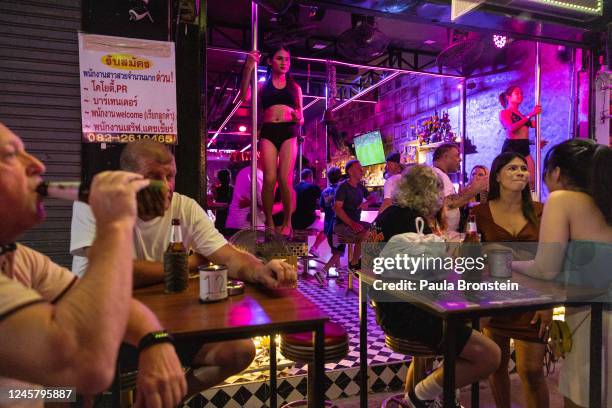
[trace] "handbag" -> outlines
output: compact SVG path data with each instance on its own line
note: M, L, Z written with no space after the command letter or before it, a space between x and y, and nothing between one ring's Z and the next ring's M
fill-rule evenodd
M446 257L447 247L445 240L439 236L434 234L424 234L425 220L421 217L416 217L415 221L416 233L411 232L394 235L386 244L380 253L379 257L388 258L394 258L398 255L413 258L438 258L442 259ZM439 270L435 267L431 267L421 266L420 269L412 270L408 273L404 270L387 270L386 277L409 279L419 279L426 278L430 280L442 279L446 274L445 270Z
M570 352L572 348L572 332L569 326L565 321L559 320L552 320L550 328L550 335L549 344L554 362L560 358L564 358L566 354Z

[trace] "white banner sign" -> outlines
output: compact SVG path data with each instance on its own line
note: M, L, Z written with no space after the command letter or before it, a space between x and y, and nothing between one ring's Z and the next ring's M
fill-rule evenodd
M130 38L125 38L79 33L79 54L83 142L102 142L125 143L143 139L153 139L163 143L177 144L176 80L174 43Z
M451 20L453 21L475 8L479 5L485 2L485 0L452 0L451 7Z

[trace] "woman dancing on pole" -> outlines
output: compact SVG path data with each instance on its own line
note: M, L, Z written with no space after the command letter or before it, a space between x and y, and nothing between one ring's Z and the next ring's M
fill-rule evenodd
M504 109L500 113L500 120L506 131L507 137L502 148L502 153L507 152L513 152L521 154L526 159L528 170L530 174L530 182L532 190L535 185L536 172L534 160L530 155L529 142L529 128L535 128L535 124L531 118L542 113L542 109L540 105L536 105L532 111L527 115L523 115L519 110L519 106L523 100L523 93L520 87L516 86L510 86L507 90L499 95L499 100ZM547 143L543 141L541 148Z
M268 59L268 70L266 81L258 84L258 93L263 111L263 123L259 131L259 149L263 166L264 176L262 194L266 227L274 228L272 213L275 186L278 180L283 206L283 222L279 229L280 234L291 235L291 216L295 207L295 194L293 188L293 171L296 159L297 149L297 137L299 133L299 126L303 124L302 103L302 93L301 89L288 72L290 67L290 52L282 45L271 53ZM243 100L247 99L252 71L261 58L261 54L257 51L253 51L248 56L242 76L241 93Z

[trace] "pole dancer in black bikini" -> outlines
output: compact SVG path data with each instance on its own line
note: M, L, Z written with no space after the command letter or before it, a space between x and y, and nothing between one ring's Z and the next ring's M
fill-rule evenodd
M530 183L533 189L535 185L536 170L534 160L530 155L529 142L529 128L535 128L535 124L531 118L542 113L542 109L540 105L536 105L532 111L527 115L523 115L519 110L519 106L523 100L523 93L520 87L516 86L511 86L504 92L500 94L499 100L504 109L500 113L500 121L504 127L507 137L502 148L502 153L508 151L518 153L525 157L530 175ZM546 144L545 141L540 148Z
M302 111L302 92L300 87L293 79L288 72L290 67L290 53L285 47L281 46L268 57L268 72L266 82L258 84L258 90L263 108L263 124L259 131L259 150L263 164L264 177L263 181L262 200L266 221L266 227L273 228L272 210L274 198L274 189L278 179L283 205L283 222L279 230L282 235L291 235L291 216L295 207L295 193L293 189L293 172L295 164L297 151L297 137L299 133L299 126L304 123ZM241 93L243 101L247 97L252 70L261 57L260 52L254 51L249 54L242 78Z

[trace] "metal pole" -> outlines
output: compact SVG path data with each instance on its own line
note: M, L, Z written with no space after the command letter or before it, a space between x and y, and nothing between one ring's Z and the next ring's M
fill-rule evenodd
M466 167L466 160L465 143L466 133L467 125L466 127L467 105L467 81L464 77L461 81L461 134L460 141L461 159L462 157L461 166L461 176L460 184L463 188L467 178Z
M327 167L330 163L330 148L328 139L329 137L329 126L324 122L324 129L325 151L325 168L327 171ZM324 112L327 112L329 105L329 100L328 96L329 94L329 84L326 83L325 88L325 108ZM329 186L329 182L327 181L326 185Z
M298 125L298 140L297 138L298 144L298 159L299 157L298 166L298 181L301 182L302 180L303 158L303 143L304 139L302 135L302 127Z
M394 72L383 78L376 83L367 88L350 98L345 100L332 108L332 113L340 109L347 105L356 99L360 97L377 88L387 82L400 75L400 72Z
M577 137L576 131L577 127L577 108L578 104L577 91L577 84L576 59L576 54L577 52L575 48L572 48L571 59L571 64L570 73L571 77L570 82L570 104L569 119L568 128L569 140Z
M541 115L536 115L536 132L535 149L536 153L535 168L535 183L536 195L541 202L541 179L540 175L541 169L541 150L540 146L541 140ZM540 106L541 102L541 46L540 42L536 42L535 83L535 104Z
M257 188L257 116L258 94L257 90L258 80L257 63L252 72L251 97L252 140L251 149L251 227L254 229L257 225ZM256 2L251 1L251 14L252 51L258 50L258 7Z
M596 104L595 102L597 89L596 91L596 55L594 49L589 49L589 58L588 79L589 83L588 104L588 138L591 139L596 140Z
M446 78L455 78L459 79L464 78L460 75L427 72L425 72L414 70L397 68L385 67L373 65L351 63L342 61L307 57L293 57L293 59L301 61L345 66L347 67L358 68L377 71L382 71L397 72L409 74ZM237 49L218 47L207 47L207 51L214 51L232 53L244 55L248 53L248 51Z

